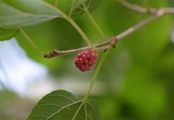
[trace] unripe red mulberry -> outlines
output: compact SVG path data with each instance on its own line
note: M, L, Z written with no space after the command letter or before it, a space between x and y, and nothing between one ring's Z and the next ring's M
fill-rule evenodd
M89 49L84 50L77 54L76 58L75 59L75 65L79 70L83 72L88 71L96 64L97 59L97 55L96 51L92 50L94 49L89 48Z

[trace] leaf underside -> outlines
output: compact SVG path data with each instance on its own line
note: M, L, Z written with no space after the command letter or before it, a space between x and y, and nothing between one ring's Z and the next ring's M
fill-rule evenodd
M89 101L85 102L80 109L79 108L79 107L82 103L82 101L77 99L74 95L66 91L62 90L57 90L47 95L41 99L38 103L33 109L27 120L98 120L99 118L99 114L97 108ZM79 111L77 110L79 109Z
M0 41L4 40L8 40L13 37L18 33L18 30L16 29L6 29L0 28Z
M58 17L62 17L62 15L52 6L45 2L41 0L0 0L0 28L3 28L7 27L12 28L16 28L24 26L28 26L33 25L50 20Z

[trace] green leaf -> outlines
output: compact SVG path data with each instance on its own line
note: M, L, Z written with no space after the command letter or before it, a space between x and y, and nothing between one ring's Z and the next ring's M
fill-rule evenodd
M3 40L8 40L13 37L17 34L18 30L14 29L6 29L0 28L0 41Z
M53 7L47 3L41 0L0 0L0 27L15 27L28 26L36 24L47 21L53 19L57 17L62 17L58 10L57 10Z
M40 100L37 105L33 108L32 112L29 116L27 120L98 120L99 118L98 111L94 105L90 102L89 101L83 102L81 101L83 100L78 100L74 95L66 91L62 90L57 90L47 95ZM73 118L75 119L72 119Z

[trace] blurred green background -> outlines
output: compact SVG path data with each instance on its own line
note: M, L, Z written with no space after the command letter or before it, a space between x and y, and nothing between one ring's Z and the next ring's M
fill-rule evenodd
M174 120L174 48L173 17L169 15L166 15L140 29L137 32L132 34L119 43L115 49L111 49L104 63L99 75L91 96L97 101L101 114L102 120ZM44 74L42 80L38 80L35 78L32 84L27 84L26 87L25 92L17 92L7 83L1 83L0 96L0 119L5 120L24 120L31 111L32 108L42 96L56 89L64 89L69 91L78 96L83 96L88 86L93 71L85 73L78 71L74 66L73 62L75 55L69 55L52 59L46 59L27 42L25 38L19 34L16 37L16 38L21 48L25 51L27 56L38 64L42 65L48 72ZM46 52L56 49L63 50L85 46L85 42L73 27L68 22L63 19L58 18L41 24L23 28L26 32L39 47ZM90 12L104 33L107 38L116 35L149 16L149 15L140 14L132 11L119 4L116 0L93 0L90 6ZM79 10L73 14L73 18L91 39L93 43L98 43L107 39L102 38L86 14ZM174 1L170 0L129 0L130 2L138 4L148 8L151 7L171 7L174 5ZM66 12L68 10L71 0L58 0L58 6ZM51 4L55 2L52 0L48 0ZM0 70L3 74L3 70L1 65ZM8 69L6 69L6 73L8 77ZM19 72L15 74L21 75L23 74ZM15 80L11 86L15 85ZM26 69L24 65L23 70L25 71ZM14 81L12 77L10 81ZM0 78L1 81L4 78ZM12 62L14 64L18 63Z

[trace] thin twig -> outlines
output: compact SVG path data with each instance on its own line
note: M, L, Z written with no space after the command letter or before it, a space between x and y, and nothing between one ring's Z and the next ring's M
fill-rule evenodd
M91 14L85 4L83 4L84 10L91 21L97 30L104 39L105 37L105 36L103 32L100 28L98 24L96 22Z
M163 10L164 10L166 14L174 14L174 8L163 8Z
M76 23L71 17L67 16L63 17L76 29L85 41L87 43L90 48L95 49L93 46L92 42L91 41L84 32Z
M117 42L121 40L130 34L136 31L141 28L145 25L153 21L159 17L164 15L164 11L165 10L161 9L159 10L155 13L155 14L144 20L133 26L129 28L123 32L116 36L114 36L108 40L95 45L94 46L96 51L100 52L102 51L106 51L113 47L117 44ZM74 49L62 51L58 50L54 50L44 55L45 58L52 58L58 56L65 55L69 54L76 53L85 49L89 48L90 47L84 47L80 48Z
M93 86L98 75L103 64L105 59L108 54L108 52L104 53L97 65L96 69L90 81L90 84L88 89L85 95L84 100L87 100L90 95L92 91Z
M160 10L158 9L163 9L166 15L167 14L174 14L174 8L146 8L136 4L131 3L126 0L117 0L118 2L129 9L130 9L136 12L146 14L154 14L158 11Z
M118 2L129 9L130 9L137 12L145 14L150 13L154 13L155 11L155 9L151 8L150 9L140 6L136 4L131 3L126 0L117 0Z
M154 15L144 20L132 27L128 29L120 34L116 36L115 35L115 39L117 39L119 41L123 39L125 37L139 29L145 25L153 21L159 17L163 15L162 10L160 14L160 10L159 13L156 13L160 15Z
M60 51L62 50L54 50L48 53L44 54L44 58L51 58L59 56L71 54L80 52L80 51L90 48L89 46L87 47L78 48L76 49L64 50ZM95 45L94 46L96 51L99 52L107 50L108 46L109 45L99 46L101 44L97 44Z
M130 9L137 12L145 14L143 13L147 13L147 9L138 5L134 4L131 3L126 0L117 0L118 2L129 9Z
M77 31L85 41L90 48L95 49L93 46L92 42L91 41L81 28L79 26L72 18L63 12L63 11L58 8L57 8L54 6L46 2L43 2L50 7L55 10L61 15L62 15L62 17L70 23Z

